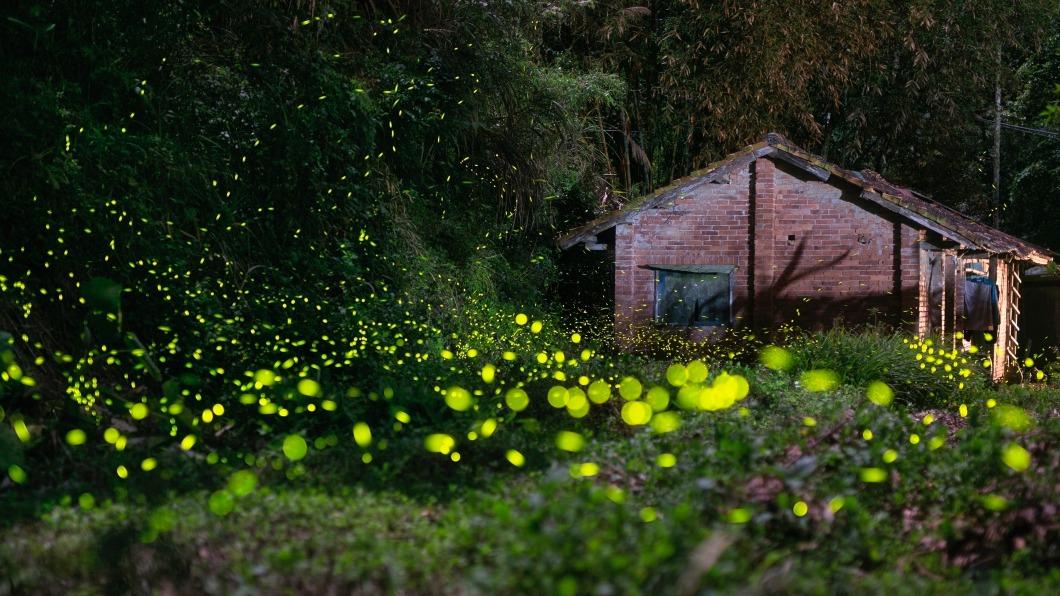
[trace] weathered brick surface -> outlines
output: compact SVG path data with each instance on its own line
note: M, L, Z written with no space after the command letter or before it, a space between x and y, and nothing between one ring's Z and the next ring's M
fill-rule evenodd
M729 184L706 184L668 207L641 212L616 229L616 321L622 330L632 323L649 322L653 319L654 273L647 265L678 264L735 265L733 310L737 325L751 323L767 326L789 321L808 327L828 326L839 320L854 323L876 320L914 322L918 303L919 257L916 230L893 214L860 198L859 192L840 183L823 182L789 165L764 158L730 177Z
M700 264L735 265L734 315L739 321L749 317L749 302L748 261L750 253L749 185L750 172L739 172L732 176L729 184L709 184L676 201L672 206L640 213L627 224L620 225L616 231L616 263L615 280L616 322L621 330L627 323L651 321L654 315L654 272L644 266L667 264Z

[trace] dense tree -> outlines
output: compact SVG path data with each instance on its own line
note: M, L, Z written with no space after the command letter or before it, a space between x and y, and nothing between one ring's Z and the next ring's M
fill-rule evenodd
M1008 98L1027 88L1013 108L1029 123L1048 95L1052 52L1034 53L1055 10L1053 2L809 2L585 1L469 2L460 0L347 2L179 2L148 8L138 2L22 2L6 11L0 38L0 188L11 216L0 220L0 273L32 290L9 291L1 310L3 328L40 339L42 352L83 350L119 336L84 296L87 281L103 277L126 290L119 327L134 342L162 341L156 327L173 324L199 340L230 336L240 347L217 362L261 357L250 320L288 320L307 336L324 334L365 288L416 304L416 317L428 320L456 313L469 294L497 301L541 302L555 277L553 236L566 228L776 130L849 166L870 168L983 216L990 203L988 118L997 84ZM1006 176L1013 204L1004 223L1045 243L1056 243L1041 224L1054 165L1021 157ZM335 311L291 311L312 296ZM360 316L405 318L404 309L374 313L361 309ZM158 313L188 313L172 323Z

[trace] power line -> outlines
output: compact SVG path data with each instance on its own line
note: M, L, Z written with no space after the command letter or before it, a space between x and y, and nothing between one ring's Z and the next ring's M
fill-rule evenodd
M1060 139L1060 132L1042 128L1036 128L1002 122L1001 127L1006 129L1044 137L1052 139Z

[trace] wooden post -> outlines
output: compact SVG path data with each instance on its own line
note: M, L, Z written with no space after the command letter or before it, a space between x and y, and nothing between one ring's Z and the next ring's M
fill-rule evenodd
M966 328L964 301L965 264L963 258L958 255L954 257L955 261L954 288L954 307L955 311L954 320L954 338L951 349L956 349L958 341L956 337L957 332L963 334Z
M941 268L943 281L942 288L941 321L942 329L940 337L940 341L944 344L952 340L955 329L955 321L957 309L954 298L955 294L954 282L955 278L955 251L948 249L938 255L942 260Z
M991 376L994 381L1001 381L1005 376L1009 364L1008 349L1010 318L1010 265L1008 261L992 257L992 263L996 262L996 280L998 295L999 324L995 332Z
M1005 347L1008 366L1018 366L1019 351L1019 338L1020 312L1022 285L1022 263L1013 260L1009 262L1008 289L1008 312L1007 341Z
M930 265L928 253L925 247L927 232L923 230L918 230L919 269L917 327L917 334L920 339L926 338L930 334L929 293L929 279L928 274Z

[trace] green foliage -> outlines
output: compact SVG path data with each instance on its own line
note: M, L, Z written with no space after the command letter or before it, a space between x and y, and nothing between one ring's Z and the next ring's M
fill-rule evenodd
M965 132L982 105L980 94L994 78L994 46L1038 34L1033 4L983 8L772 2L738 7L674 1L642 7L612 2L438 2L289 2L144 5L136 2L16 3L0 22L0 187L9 215L0 220L0 506L4 512L0 575L12 591L332 591L633 592L662 589L890 589L915 556L927 569L916 588L966 588L983 566L1005 581L1049 584L1058 541L1045 505L1054 487L1057 432L1047 389L985 388L966 354L876 333L779 334L782 356L757 365L764 338L741 330L708 345L656 334L633 338L642 354L610 354L611 315L601 290L562 270L551 243L556 232L777 127L853 161L884 163L946 193L975 176L933 167L978 146ZM574 293L587 313L559 312ZM894 402L867 394L882 381ZM894 115L871 124L863 113Z
M13 526L0 550L0 569L16 589L46 588L58 581L69 589L110 590L124 583L276 591L298 588L319 591L338 586L367 591L437 592L438 586L473 591L522 591L546 584L550 591L612 589L631 592L676 585L734 593L765 586L796 591L878 589L886 585L901 592L1019 586L1055 588L1056 532L1049 523L1056 462L1049 455L1060 441L1060 430L1050 412L1056 391L1026 388L968 392L969 417L934 409L935 421L897 401L885 409L864 400L857 386L845 385L834 393L818 394L795 411L818 416L813 427L761 392L751 394L750 415L701 413L674 433L602 437L574 455L550 455L553 465L528 474L494 469L481 489L464 487L451 498L345 488L337 480L345 471L314 469L327 489L292 487L259 488L246 470L232 474L225 489L209 494L193 493L150 505L107 500L90 509L73 501L56 507L38 521ZM992 423L987 397L1022 407L1038 422L1034 431L1015 432ZM1003 465L1002 447L1014 441L1027 445L1033 468L1025 474ZM586 460L600 463L596 476L573 474ZM881 469L882 483L866 483L860 470ZM674 466L658 466L662 453L676 454ZM769 379L759 378L752 385L763 388Z

